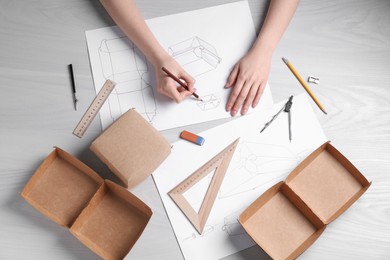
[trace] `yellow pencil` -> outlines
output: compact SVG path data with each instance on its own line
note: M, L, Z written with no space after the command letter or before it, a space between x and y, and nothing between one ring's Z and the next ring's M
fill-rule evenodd
M317 105L326 115L327 113L322 105L319 101L314 95L303 79L301 77L295 69L289 60L283 57L282 59L294 75L304 88L306 91Z

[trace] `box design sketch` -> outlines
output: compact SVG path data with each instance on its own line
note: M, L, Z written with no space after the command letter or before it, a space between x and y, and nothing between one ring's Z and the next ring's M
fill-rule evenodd
M147 61L145 57L133 43L126 37L120 37L122 38L106 39L102 40L98 51L103 75L105 79L109 79L116 82L116 86L108 99L112 121L116 119L130 108L136 108L138 112L144 116L151 123L157 112L156 101L155 101L153 89L150 83L150 69Z
M242 209L238 210L240 211L235 211L235 212L229 215L224 217L224 224L222 227L222 231L226 232L230 237L237 237L241 238L241 236L248 236L248 235L245 230L239 222L238 218L239 214L244 210Z
M301 161L301 156L293 152L286 146L257 142L243 141L238 149L239 157L238 163L232 171L240 174L239 180L233 177L229 178L229 176L225 179L224 188L220 190L219 198L225 198L254 190L265 183L263 182L259 182L255 179L263 175L264 180L269 178L269 183L279 179L280 181L280 175L286 172Z
M209 43L196 36L186 40L170 46L168 49L168 53L191 75L195 77L213 70L218 66L222 59L218 56L217 51L215 47Z
M221 102L221 99L216 96L217 95L211 94L210 95L206 95L201 97L202 99L201 101L197 101L197 106L203 111L211 110L217 108Z

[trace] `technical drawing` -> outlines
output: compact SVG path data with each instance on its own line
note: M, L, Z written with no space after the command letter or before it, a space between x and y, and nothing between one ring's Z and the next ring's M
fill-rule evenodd
M239 238L240 236L244 236L249 237L247 233L243 227L241 225L238 220L239 216L246 208L247 207L244 207L224 217L224 221L222 227L221 227L217 229L217 227L221 225L220 224L210 225L206 225L201 235L197 232L194 232L190 235L186 237L181 240L183 242L190 240L193 240L205 237L206 236L215 231L219 230L225 233L227 236Z
M215 227L219 225L206 225L202 233L202 234L197 233L199 232L194 232L190 235L182 239L181 241L184 242L191 240L193 240L205 237L206 236L215 230Z
M108 99L111 117L113 121L130 108L134 108L151 123L156 114L156 102L152 86L148 82L150 75L149 66L144 56L127 37L121 37L112 39L103 39L98 50L103 75L105 79L109 79L116 82L116 86Z
M196 36L168 47L168 52L188 73L194 77L201 75L215 69L221 61L222 59L218 56L217 51L214 46Z
M217 51L215 47L209 43L196 36L178 43L172 45L168 48L168 52L184 69L184 70L195 78L201 75L209 72L217 68L220 63L222 59L218 55ZM203 100L197 102L197 106L203 111L205 111L217 108L221 102L221 99L214 94L212 94L199 97Z
M296 155L285 146L261 143L246 141L242 141L241 145L238 148L239 157L235 167L226 177L220 191L219 196L220 199L226 198L232 196L253 190L271 181L273 181L279 178L284 174L289 172L298 164L300 160L298 155ZM239 179L234 175L240 175ZM260 178L257 181L256 178Z
M244 207L227 216L224 217L224 224L222 227L222 231L223 231L229 236L233 237L240 236L245 235L243 236L248 236L247 233L238 220L240 213L242 213L245 209L245 207Z
M207 95L200 97L202 101L197 101L197 106L203 111L205 111L217 108L221 102L221 98L216 97L214 94L209 94L211 95Z

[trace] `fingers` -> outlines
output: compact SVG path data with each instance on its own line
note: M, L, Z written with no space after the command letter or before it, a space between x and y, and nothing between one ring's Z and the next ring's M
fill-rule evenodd
M179 103L183 101L185 99L193 94L196 90L193 86L190 92L190 90L186 90L185 88L181 86L178 87L175 85L169 87L167 92L166 95L172 99L177 103Z
M238 80L229 98L228 105L229 106L231 106L231 116L235 116L240 109L247 98L248 94L250 91L252 87L252 83L250 81L246 81L242 83ZM240 83L242 85L237 85Z
M229 99L226 106L226 111L231 113L233 117L237 112L238 111L233 111L233 106L235 105L236 101L239 96L244 85L245 81L242 77L238 77L236 80L236 83L229 97Z
M196 90L194 87L195 81L193 77L189 75L186 71L182 70L181 70L178 75L179 80L184 80L184 83L187 87L187 89L181 86L177 87L175 82L174 87L170 87L171 92L171 96L176 103L179 103L188 97L192 95Z
M228 80L225 86L225 88L229 88L233 85L236 80L239 70L239 68L238 64L236 64L233 69L233 70L230 74L228 78Z
M263 93L266 86L266 82L262 82L262 83L257 91L256 95L252 103L252 108L255 108L258 104Z
M246 114L250 106L253 105L253 102L255 98L257 95L259 87L253 84L249 92L246 97L246 100L245 100L243 105L241 109L241 113L242 115Z
M179 78L184 80L186 85L187 85L189 91L192 92L193 86L194 88L195 81L196 80L185 71L184 70L180 72L179 77Z
M258 104L263 93L266 84L267 83L263 82L259 85L253 85L248 95L247 94L247 98L245 101L243 107L242 105L241 113L242 115L246 114L250 106L252 106L252 108L255 108Z
M186 88L185 88L181 86L180 86L176 89L180 92L186 91Z
M162 73L162 77L160 79L158 90L163 95L167 96L173 100L177 103L179 103L185 99L186 98L192 95L196 90L194 87L195 81L188 73L183 70L177 72L177 78L179 79L187 86L188 90L181 86L174 80L167 75Z
M260 83L256 82L251 84L251 81L246 81L243 85L239 80L235 86L228 100L227 109L230 108L231 116L235 116L241 108L241 114L244 115L248 112L250 105L253 108L255 108L259 102L265 87L265 82Z
M193 92L192 92L185 90L180 92L178 91L174 92L173 94L173 98L176 103L179 103L185 99L192 95ZM194 91L194 88L193 89Z

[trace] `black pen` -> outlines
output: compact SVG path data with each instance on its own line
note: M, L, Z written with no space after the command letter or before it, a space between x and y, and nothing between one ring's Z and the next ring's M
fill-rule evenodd
M68 65L71 77L71 84L72 88L73 96L74 107L77 112L77 104L78 100L76 96L75 80L74 79L73 68L72 64L70 64Z

